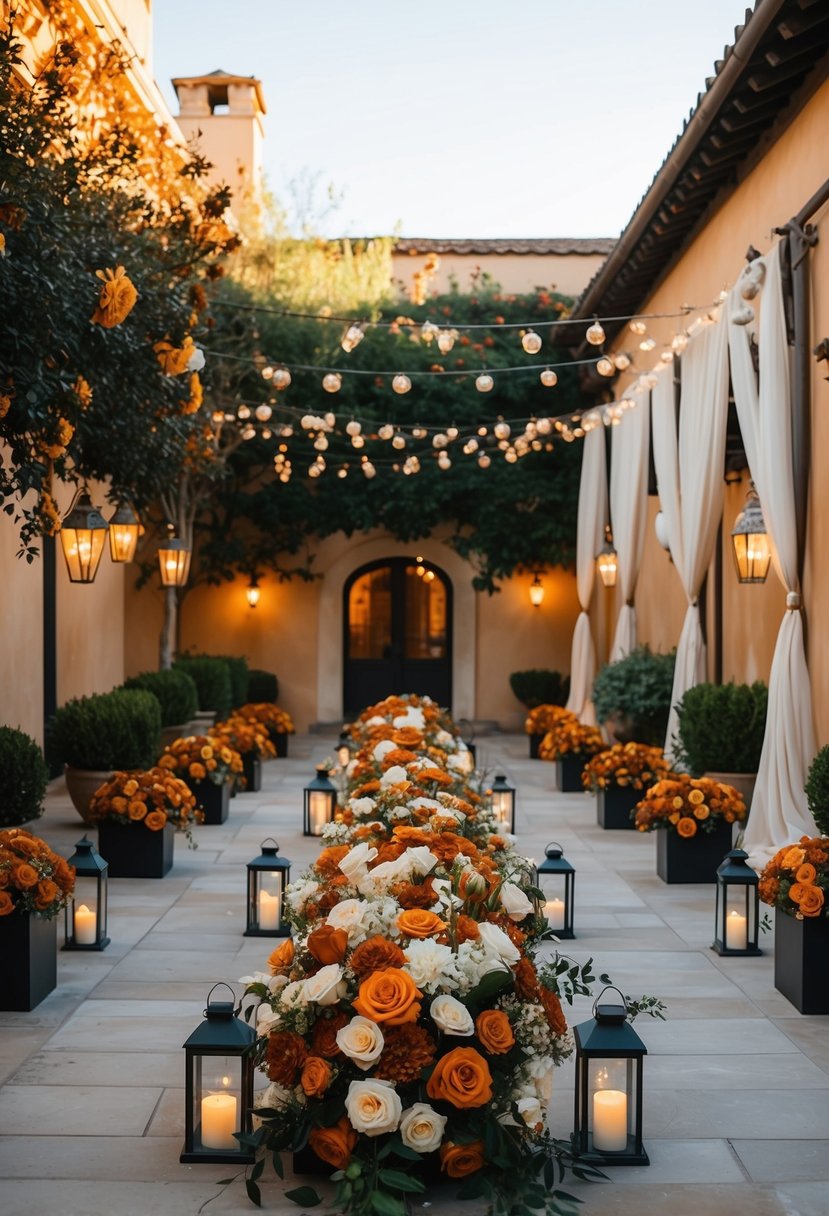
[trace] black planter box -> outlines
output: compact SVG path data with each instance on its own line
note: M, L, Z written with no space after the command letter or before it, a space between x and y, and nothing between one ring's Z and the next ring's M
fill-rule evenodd
M532 759L538 759L540 744L544 737L544 733L532 733L528 735L529 745L529 757Z
M284 758L288 756L288 733L274 731L270 734L276 750L277 757Z
M241 791L246 793L259 792L262 787L262 762L260 756L254 753L249 753L242 756L245 784Z
M581 776L587 762L587 757L566 755L555 761L557 789L561 792L584 792Z
M98 850L109 866L108 874L110 878L163 878L172 867L175 829L169 821L159 832L150 830L141 822L122 824L110 819L103 819L98 824L99 845Z
M643 796L645 791L619 786L614 784L597 790L597 824L605 830L636 830L634 821L630 813Z
M670 884L693 883L716 883L716 870L732 847L733 825L721 819L713 832L706 833L700 827L694 837L682 839L674 829L657 829L657 874L663 881Z
M806 917L802 921L775 908L775 938L774 979L775 987L803 1014L829 1014L829 919L824 915L817 917Z
M218 784L206 779L201 781L189 780L188 784L196 799L197 803L204 813L204 823L208 825L218 825L223 823L227 820L229 812L229 802L231 794L231 783L226 780Z
M3 961L4 978L0 986L0 1011L30 1011L55 989L57 977L57 917L48 920L26 913L16 911L0 919L0 957Z

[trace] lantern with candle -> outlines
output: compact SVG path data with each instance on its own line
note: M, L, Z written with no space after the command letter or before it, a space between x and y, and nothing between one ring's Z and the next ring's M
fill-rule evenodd
M65 909L65 940L64 949L102 951L111 941L107 934L107 905L108 863L95 848L93 842L85 837L75 845L75 852L67 863L75 869L76 878L74 892Z
M316 775L305 787L303 793L303 835L320 837L326 824L333 821L337 803L337 792L328 775L328 765L317 765Z
M256 1037L254 1029L235 1016L234 1001L210 1000L217 987L225 987L234 995L228 984L215 984L208 995L205 1019L183 1044L186 1054L185 1098L185 1143L179 1161L189 1163L227 1163L244 1165L255 1160L252 1150L238 1139L238 1135L251 1132L250 1113L253 1103L253 1053Z
M514 834L515 830L515 788L509 785L504 774L497 774L491 789L493 810L499 829Z
M573 926L575 867L564 857L562 847L554 841L545 848L545 861L538 867L538 880L545 899L543 911L550 928L557 938L569 941L575 937Z
M291 861L278 855L278 843L271 838L267 838L262 842L260 855L247 863L247 925L244 936L275 937L285 937L290 935L290 925L284 920L285 890L290 877Z
M758 946L759 912L759 877L747 862L748 854L740 849L732 849L717 869L716 892L715 937L712 948L717 954L725 956L756 956L763 953Z

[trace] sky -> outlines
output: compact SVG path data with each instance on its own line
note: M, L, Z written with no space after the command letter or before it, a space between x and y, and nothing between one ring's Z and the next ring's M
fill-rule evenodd
M478 0L421 0L420 4L352 0L154 0L154 74L175 115L177 106L169 78L216 70L261 78L266 104L264 159L267 184L290 213L310 212L315 230L326 236L392 234L454 238L616 236L622 230L662 162L745 11L746 0ZM332 210L326 202L330 185L339 201Z

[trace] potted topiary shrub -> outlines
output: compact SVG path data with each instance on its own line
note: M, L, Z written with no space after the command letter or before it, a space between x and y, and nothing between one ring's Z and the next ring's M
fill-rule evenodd
M253 702L272 703L277 701L279 689L278 679L275 673L259 669L251 668L248 673L248 689L247 702Z
M150 692L158 699L161 712L161 747L165 746L174 739L188 733L188 726L198 710L198 691L192 676L182 669L171 669L141 673L126 680L123 687L127 689L142 689Z
M593 688L593 699L597 718L618 742L638 742L660 747L664 744L671 704L675 658L675 650L665 654L651 651L647 644L636 648L621 660L605 665L596 677Z
M764 739L768 696L768 690L764 682L758 681L751 685L730 683L724 684L700 683L687 691L677 706L678 730L674 745L675 759L694 776L705 775L739 789L749 807Z
M155 761L160 747L161 713L158 700L152 693L141 689L118 689L111 692L73 699L58 709L47 729L47 753L51 760L64 765L67 790L78 813L86 820L91 796L117 770L149 768Z
M229 669L227 664L223 659L205 656L194 656L182 655L177 658L173 666L173 670L182 670L192 678L196 684L198 696L198 710L196 716L202 729L229 714L233 698Z
M34 739L19 730L3 725L0 729L0 789L2 793L0 800L0 827L17 827L43 814L43 798L48 781L48 773L41 749Z
M518 700L530 711L525 724L525 731L529 737L530 758L538 758L539 745L549 726L546 722L545 715L548 710L554 713L566 704L569 693L569 676L563 676L559 671L543 669L530 669L525 671L514 672L509 676L511 689Z

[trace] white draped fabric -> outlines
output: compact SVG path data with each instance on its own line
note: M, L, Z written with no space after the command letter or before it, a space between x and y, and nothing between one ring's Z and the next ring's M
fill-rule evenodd
M624 414L619 424L613 428L610 482L610 510L614 544L618 555L617 582L621 592L622 606L618 616L610 658L611 663L625 657L637 644L637 630L634 597L644 547L647 518L647 489L649 446L649 414L646 393L638 392L633 395L636 406Z
M577 620L572 642L570 688L567 708L587 724L596 724L592 701L592 687L596 672L596 657L588 612L595 580L595 560L602 543L607 513L607 490L604 428L600 426L588 432L584 437L577 523L577 553L576 566L577 590L581 611Z
M787 610L780 627L770 673L767 726L744 844L755 865L762 866L777 849L805 834L818 834L803 793L808 769L816 749L811 707L810 677L806 663L800 597L792 456L789 357L785 324L779 245L765 259L766 272L759 319L759 388L751 359L748 328L728 322L734 396L751 475L757 489L772 547L774 568L787 592ZM739 293L742 283L738 280L729 300L729 317L746 306Z
M665 752L671 758L673 739L677 729L676 705L688 689L706 678L706 650L701 628L698 599L705 574L712 559L723 502L723 475L728 396L727 327L724 323L707 324L689 343L682 362L679 432L677 437L671 368L661 373L653 394L654 454L660 503L664 516L673 560L689 602L678 645Z

